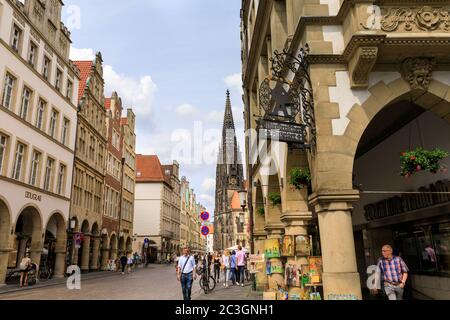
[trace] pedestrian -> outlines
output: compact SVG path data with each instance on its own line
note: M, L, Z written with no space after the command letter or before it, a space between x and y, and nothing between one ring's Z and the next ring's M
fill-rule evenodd
M230 261L230 275L232 282L233 285L237 285L238 284L236 280L237 270L236 257L236 253L234 249L231 254Z
M238 248L238 252L236 253L236 257L237 275L238 273L237 280L237 284L242 286L243 287L244 286L245 276L245 253L242 248L243 247L239 245Z
M384 281L384 290L389 300L403 300L404 289L408 278L408 274L409 270L406 264L401 257L393 255L393 248L389 245L384 245L382 248L382 257L378 259L375 283L375 288L371 290L373 294L377 294L379 289L381 291L381 281Z
M216 252L213 263L214 267L214 278L216 281L216 283L219 283L220 281L220 257L218 252Z
M122 274L125 274L125 267L127 266L128 260L127 256L124 254L123 253L120 259L121 269Z
M225 250L223 255L222 256L222 264L224 272L224 287L228 287L228 284L230 276L231 269L230 258L230 252L227 250Z
M191 300L191 293L192 285L193 281L197 279L196 266L194 257L190 255L190 249L186 247L183 250L183 254L178 260L177 277L178 281L180 281L182 289L183 297L184 301Z
M133 263L133 259L131 254L130 253L127 259L127 272L130 273L132 272Z
M25 257L21 260L20 267L21 274L20 281L20 287L24 287L23 286L27 287L28 285L28 274L30 270L32 263L30 256L31 255L27 252L25 255Z

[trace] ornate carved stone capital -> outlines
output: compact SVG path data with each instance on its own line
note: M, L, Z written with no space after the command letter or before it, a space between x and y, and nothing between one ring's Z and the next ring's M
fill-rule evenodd
M402 68L401 72L404 79L406 81L411 85L411 89L418 89L427 90L431 80L433 69L436 63L435 58L407 58L402 64Z
M378 55L378 47L374 46L369 47L363 46L365 47L359 47L349 62L349 71L351 75L351 88L367 88L369 84L369 75L372 69L376 62Z
M326 190L320 191L320 190L310 196L309 201L310 205L315 207L315 212L319 214L323 212L340 211L347 211L352 210L353 207L352 204L360 199L360 195L358 190Z

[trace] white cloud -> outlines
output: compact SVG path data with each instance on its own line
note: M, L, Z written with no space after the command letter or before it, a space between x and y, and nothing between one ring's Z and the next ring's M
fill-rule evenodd
M79 49L71 46L70 51L70 59L74 61L83 61L94 60L95 58L95 53L93 49L89 48L87 48Z
M203 201L205 206L212 205L214 204L215 200L216 199L212 196L208 194L201 194L197 197L202 201Z
M156 90L157 92L157 87L150 75L145 75L140 78L135 78L116 72L112 66L104 64L103 69L103 75L105 82L105 96L107 97L111 96L112 92L115 90L122 99L124 108L133 108L138 122L143 122L147 123L151 116L152 107ZM79 49L71 46L71 51L70 58L73 60L95 60L95 53L93 49L89 48Z
M179 117L183 117L190 116L194 115L198 113L198 109L195 107L189 104L182 104L175 109L176 115Z
M224 81L226 85L237 92L241 95L245 92L243 92L242 83L242 73L236 73L225 77Z
M215 189L216 184L216 180L215 179L207 178L203 180L202 185L203 191L206 192L214 191Z
M216 123L222 123L224 118L224 110L220 111L212 111L207 114L206 113L205 119L206 121Z
M112 91L117 91L119 95L122 99L126 108L132 107L138 120L148 119L151 113L155 94L157 87L150 75L146 75L138 79L126 76L126 75L117 73L112 66L106 65L104 67L104 77L106 86L105 91L106 96L111 95Z

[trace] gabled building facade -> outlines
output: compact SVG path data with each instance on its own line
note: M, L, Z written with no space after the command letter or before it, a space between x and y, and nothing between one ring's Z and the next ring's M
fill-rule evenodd
M79 81L79 70L69 61L70 33L61 21L62 1L45 2L36 0L14 1L7 0L0 3L0 285L4 284L7 268L16 269L27 252L31 255L32 260L42 268L53 268L56 277L62 277L65 270L65 256L71 194L72 171L74 160L77 114L77 96Z

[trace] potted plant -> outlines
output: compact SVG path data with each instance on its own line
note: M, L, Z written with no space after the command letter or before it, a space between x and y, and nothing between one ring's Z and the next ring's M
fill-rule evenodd
M293 168L290 172L290 174L289 183L293 186L298 190L304 189L309 187L311 183L311 174L309 168Z
M270 202L271 202L273 206L281 204L281 194L278 192L272 192L274 193L269 193L268 198Z
M264 217L265 215L265 211L264 207L261 207L257 209L257 213L261 216Z
M428 171L435 174L439 171L446 172L447 169L445 165L440 164L441 160L449 156L449 153L439 148L436 148L432 150L425 150L421 148L416 149L411 151L403 152L400 157L401 163L401 176L408 177L418 172L423 171Z

